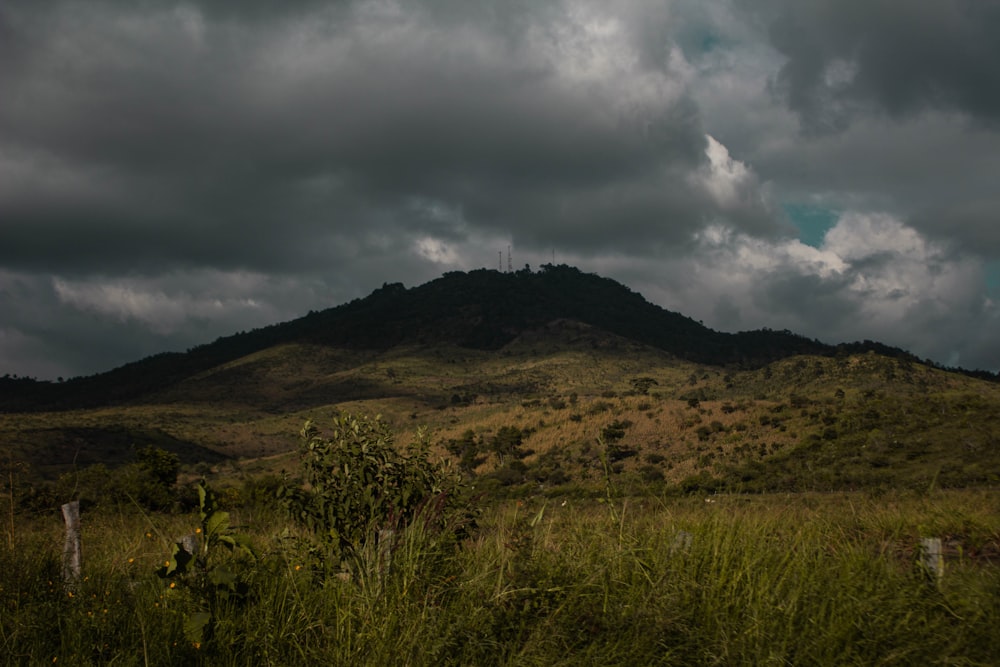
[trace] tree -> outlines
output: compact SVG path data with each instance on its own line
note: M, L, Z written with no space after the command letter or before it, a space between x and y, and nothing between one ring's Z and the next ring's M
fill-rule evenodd
M503 465L507 457L512 456L518 456L520 447L523 441L523 433L518 427L505 426L500 428L494 437L491 442L491 448L498 457L500 464Z
M475 432L470 429L465 431L460 439L450 439L445 446L449 453L459 458L459 466L463 472L470 473L477 467L485 461L485 457L480 456L483 443L476 436Z

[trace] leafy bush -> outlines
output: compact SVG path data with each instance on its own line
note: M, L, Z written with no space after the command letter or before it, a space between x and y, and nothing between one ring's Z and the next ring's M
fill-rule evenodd
M724 486L723 482L704 471L697 474L689 476L683 479L680 483L680 490L685 494L715 493L721 490Z
M95 507L105 505L136 505L148 510L161 511L173 509L179 499L176 481L180 466L180 461L176 454L155 447L149 446L137 451L135 462L110 470L103 464L97 464L62 475L56 483L56 496L61 503L79 499L84 507Z
M464 504L460 477L447 468L430 461L426 436L418 432L418 440L403 451L396 450L392 430L379 418L342 414L334 420L331 437L322 437L313 422L307 421L301 432L303 469L307 488L286 488L282 490L283 501L294 517L346 557L356 553L370 538L381 530L401 528L420 518L430 527L441 528L449 526L459 534L472 514Z
M661 469L655 465L650 464L641 467L639 471L641 477L644 481L651 482L664 481L664 475Z
M197 647L211 637L217 617L229 608L241 605L248 599L249 588L246 582L256 556L248 537L231 530L229 513L219 509L213 492L203 482L198 485L200 525L190 543L175 542L169 557L155 574L166 582L164 592L171 603L168 607L180 611L183 616L183 628L186 639ZM220 560L219 552L233 555L244 560Z
M486 461L486 457L482 455L487 449L482 439L478 438L473 430L467 429L459 439L449 439L445 445L448 452L459 458L459 466L462 471L471 475L477 467Z
M491 442L491 448L496 454L502 465L508 457L522 458L527 454L521 450L521 446L524 436L522 430L516 427L506 426L500 428L494 437Z
M641 395L648 395L650 388L658 383L654 378L646 376L631 379L630 382L634 392Z
M510 486L520 484L524 482L526 477L526 467L523 462L515 460L508 463L509 464L493 472L490 477L497 480L501 486Z
M628 420L616 420L602 429L601 436L606 442L616 442L624 438L626 429L632 426L632 422Z

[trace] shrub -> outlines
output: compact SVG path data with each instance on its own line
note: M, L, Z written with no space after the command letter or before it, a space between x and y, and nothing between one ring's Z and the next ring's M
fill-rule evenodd
M664 475L662 471L658 466L652 465L644 465L639 471L643 480L649 482L656 482L664 480Z
M634 448L615 442L616 443L608 442L606 446L607 455L610 462L615 463L631 457L635 457L638 453Z
M183 629L186 639L198 647L212 636L215 624L220 614L248 601L249 587L247 581L253 569L256 555L248 537L234 532L230 526L230 515L219 508L215 495L203 481L198 486L200 525L190 543L175 542L169 557L155 574L165 581L164 595L168 602L167 608L183 613ZM220 559L220 552L237 558Z
M632 426L632 422L628 420L616 420L602 429L601 436L606 442L616 442L624 438L626 429Z
M419 516L439 529L449 523L459 532L464 526L453 522L455 510L461 508L461 480L450 469L430 462L427 437L418 431L418 440L403 451L396 450L392 431L381 419L342 414L334 420L331 437L322 437L318 428L308 420L301 432L304 477L309 489L285 487L282 493L284 503L297 519L346 557L356 553L378 530L400 528L411 523ZM465 519L471 515L467 508L463 508Z
M56 495L60 503L79 500L85 508L109 505L137 505L145 509L160 511L172 509L178 501L176 480L181 464L177 455L158 448L146 447L136 452L136 461L114 469L109 469L103 464L97 464L62 475L56 483Z
M525 434L517 427L505 426L500 428L494 437L491 442L491 448L496 454L502 464L508 457L523 458L526 454L520 448Z
M703 471L695 475L689 476L683 479L680 484L681 491L686 494L715 493L722 489L723 485L722 481L715 478L707 472Z
M634 392L641 395L647 395L651 387L659 384L654 378L646 376L641 377L633 378L630 382Z
M470 475L480 465L485 462L486 457L481 455L486 449L484 442L478 438L473 430L467 429L459 439L449 439L445 445L446 451L459 458L459 466L462 471Z
M599 414L608 411L614 407L612 403L605 401L599 401L594 402L590 407L588 412L593 415Z
M497 480L503 486L510 486L523 483L526 477L526 467L523 462L514 460L510 462L507 466L503 467L492 473L491 477Z

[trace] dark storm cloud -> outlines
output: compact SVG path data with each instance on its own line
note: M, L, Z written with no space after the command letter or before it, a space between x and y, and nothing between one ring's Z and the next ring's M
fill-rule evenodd
M853 277L849 275L838 275L832 278L788 271L775 273L761 277L759 287L754 293L755 306L764 312L771 313L783 319L793 319L795 331L801 331L807 326L811 332L827 332L824 338L829 335L838 336L843 324L858 316L861 304L846 291ZM826 342L838 342L837 337Z
M637 82L614 70L615 50L639 48L625 35L589 65L623 75L570 71L580 66L574 30L586 30L542 9L503 20L480 4L453 13L433 4L384 8L372 3L292 3L280 11L261 5L245 14L228 5L186 6L163 3L43 3L46 12L21 2L4 11L4 30L13 34L5 74L6 101L0 105L0 146L9 157L4 170L27 183L0 200L6 223L0 235L0 261L21 268L100 265L106 270L131 261L157 268L175 262L288 269L310 259L306 248L336 243L340 231L378 228L380 234L404 236L420 232L421 219L408 217L408 202L417 197L461 208L467 223L521 240L547 242L575 229L562 245L601 247L618 227L636 249L683 238L712 215L774 231L760 213L716 210L710 197L685 185L684 176L705 163L704 129L680 82L670 91L677 73L653 69L635 74ZM24 177L32 169L46 178Z
M761 26L761 32L781 56L766 84L778 102L793 112L799 128L785 128L786 136L764 142L765 133L749 134L759 142L749 157L762 178L775 183L778 197L795 201L821 200L834 209L891 211L928 236L989 259L1000 258L996 226L1000 211L995 193L1000 160L1000 1L954 0L915 3L902 0L815 0L808 2L739 2L744 16ZM753 139L733 140L736 146Z
M844 129L857 113L875 107L897 117L912 115L927 109L956 110L994 126L1000 118L1000 4L995 0L952 0L937 2L913 2L909 0L816 0L807 2L747 3L756 12L763 4L775 13L770 24L771 44L788 59L776 77L776 89L781 92L809 130L827 131Z
M713 326L785 326L861 338L922 322L899 310L891 289L860 290L865 281L897 287L916 275L936 297L964 296L954 313L968 331L998 321L970 285L982 276L959 268L1000 254L994 177L1000 170L997 106L995 24L997 3L807 2L742 3L737 0L369 1L8 0L0 8L0 370L36 368L46 376L93 372L149 352L176 349L362 296L388 280L417 285L447 270L498 266L497 251L513 245L516 266L558 259L610 274ZM795 229L781 211L791 201L845 213L837 246L820 251L794 243ZM871 218L913 249L876 266L853 257L869 240ZM941 285L917 269L932 240L956 254L946 264L957 286ZM942 350L930 332L920 344ZM988 346L964 344L982 359Z

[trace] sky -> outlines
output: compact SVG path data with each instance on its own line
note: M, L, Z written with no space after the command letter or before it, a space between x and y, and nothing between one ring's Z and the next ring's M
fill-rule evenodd
M717 330L786 329L829 343L874 339L950 366L1000 371L1000 0L404 0L189 0L4 0L0 5L0 373L49 379L97 373L157 352L176 351L363 297L387 281L415 287L448 271L507 267L518 269L554 262L616 279L662 307L688 315Z

